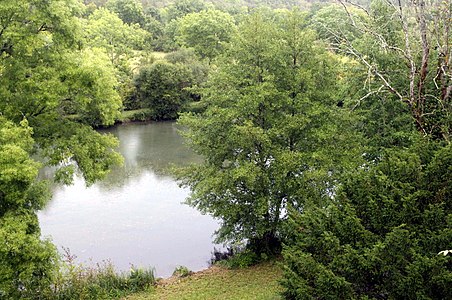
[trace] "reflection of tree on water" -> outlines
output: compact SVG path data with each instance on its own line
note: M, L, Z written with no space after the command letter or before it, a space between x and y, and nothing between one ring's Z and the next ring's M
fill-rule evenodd
M110 258L119 270L128 270L130 263L143 266L155 266L159 275L169 276L177 265L186 265L194 270L206 267L213 246L211 236L218 226L217 222L208 216L203 216L193 208L181 204L189 194L189 190L181 188L176 183L169 170L172 166L179 166L189 163L195 163L201 159L186 148L175 124L170 122L160 123L123 125L102 131L115 135L120 141L119 151L124 157L124 165L113 170L106 179L87 187L80 176L76 177L72 186L52 184L52 191L54 198L39 215L44 237L50 235L56 245L68 247L78 256L80 262L87 262L90 258L94 261ZM52 179L54 174L49 167L41 171L43 178ZM180 254L182 246L185 250Z
M124 166L114 168L106 179L98 183L98 187L105 189L118 188L128 184L132 180L136 179L144 172L151 172L164 179L171 179L171 167L200 161L200 157L190 151L183 142L183 138L179 135L177 125L173 122L159 122L150 124L129 124L119 126L106 130L119 138L120 142L119 151L124 157Z
M102 191L108 191L116 189L120 189L136 180L146 172L150 172L162 180L173 180L171 168L198 162L202 159L194 153L184 144L183 139L178 132L179 129L175 122L160 122L148 124L136 123L118 126L100 131L111 133L119 139L120 143L118 150L124 158L124 165L113 168L105 179L94 184ZM61 184L53 182L56 168L47 166L41 169L39 173L39 178L43 180L48 180L53 194L65 187Z

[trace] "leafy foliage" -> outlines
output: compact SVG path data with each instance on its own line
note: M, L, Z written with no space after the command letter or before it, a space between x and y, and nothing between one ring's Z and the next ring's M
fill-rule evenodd
M69 174L68 169L75 169L67 164L74 160L89 183L103 176L109 167L121 161L119 155L112 150L116 142L111 136L102 136L92 130L89 125L112 125L122 104L116 90L117 80L112 76L115 72L100 50L92 49L75 50L83 38L79 35L81 26L77 14L83 9L78 2L54 0L34 3L18 2L17 6L2 2L0 6L5 15L11 15L11 19L4 19L0 44L8 45L12 50L3 52L0 57L1 81L0 96L0 111L4 117L18 124L25 117L33 129L32 136L39 147L48 164L63 167L62 172ZM82 123L74 122L74 113L81 117ZM97 147L96 156L89 151L89 147ZM90 144L82 142L90 139Z
M449 188L443 189L451 183L450 167L440 168L451 164L451 145L438 149L429 161L422 161L422 151L428 151L424 146L409 150L396 149L386 151L380 162L363 169L348 176L338 194L337 199L325 207L307 206L302 214L292 213L292 240L284 252L285 262L284 294L289 299L360 299L365 298L446 299L452 296L449 287L452 281L451 256L437 255L441 251L449 248L452 235L452 206ZM429 182L436 182L433 186Z
M93 266L86 266L75 263L75 256L70 254L69 250L64 248L65 253L63 258L60 262L58 272L50 290L44 295L44 299L118 299L131 293L148 290L156 283L153 269L142 269L131 267L129 272L118 273L110 261L104 261Z
M278 24L257 13L250 16L240 26L227 51L203 91L203 99L208 105L206 111L198 115L188 114L182 116L180 123L188 127L186 134L193 149L205 158L204 164L187 169L181 174L182 184L191 187L193 192L187 203L220 219L222 223L217 237L219 241L233 240L238 241L247 240L253 252L278 252L280 240L283 236L284 212L288 203L302 208L306 195L316 195L323 198L328 196L327 188L334 180L335 174L340 172L335 163L353 151L332 154L328 146L333 144L330 139L334 138L336 143L342 145L343 138L339 133L339 123L347 127L346 117L337 109L332 93L336 74L333 67L334 58L315 45L313 33L304 31L297 12L287 15L288 23Z
M192 13L187 15L180 19L178 35L176 38L182 46L189 47L193 47L196 53L202 57L212 59L222 52L225 43L229 42L234 32L235 28L234 20L229 14L216 10L207 10L197 13Z
M366 88L362 100L374 95L389 101L401 101L410 112L412 120L418 130L424 135L429 135L435 139L449 141L452 109L450 102L452 94L450 63L450 50L451 42L450 37L447 33L450 29L450 2L411 1L384 1L378 0L372 1L369 9L357 6L350 6L341 0L349 24L344 24L343 20L338 20L339 28L331 22L331 18L336 19L325 10L320 11L319 17L329 17L317 27L330 38L332 48L352 57L361 63L366 73L366 79L360 83ZM337 15L345 15L340 10Z
M118 66L128 63L126 62L127 55L130 55L133 49L138 49L143 47L147 32L140 28L139 24L128 24L123 22L117 14L113 13L106 9L101 8L94 11L92 15L89 16L86 26L86 42L89 46L103 48L107 53L112 63ZM123 67L125 72L128 70L125 65Z
M132 0L109 0L106 4L106 8L111 11L117 14L123 22L130 25L135 24L139 24L143 29L146 23L146 19L142 5L140 1Z
M189 71L184 65L178 64L173 64L162 61L158 61L147 67L142 68L134 80L134 84L136 87L138 101L142 102L142 107L149 108L153 111L153 119L160 120L171 119L175 119L183 104L188 100L190 95L186 88L191 85L191 75Z
M180 266L176 267L172 274L173 276L182 277L186 277L192 274L193 272L189 270L186 266Z
M57 258L53 245L48 240L41 240L36 211L41 208L49 197L45 184L35 180L41 164L35 162L31 157L37 150L46 164L58 166L57 177L65 182L71 182L76 166L89 184L105 175L111 166L121 161L119 154L112 150L117 141L110 136L103 136L93 130L90 125L112 124L122 104L115 90L116 84L111 65L105 59L105 55L95 50L81 49L81 23L79 19L84 8L80 2L55 0L49 1L32 0L28 1L0 2L0 89L0 237L2 241L0 248L0 298L20 299L40 298L52 284ZM81 117L82 122L74 122L74 113Z
M43 206L49 195L45 185L35 181L40 165L29 158L29 152L33 147L32 130L25 120L18 126L0 116L0 238L2 242L0 246L0 298L29 298L37 296L49 286L52 279L52 274L56 257L56 252L52 244L48 241L40 239L40 232L37 217L35 212Z
M76 114L83 122L94 126L107 125L112 125L119 118L119 112L122 107L122 103L117 90L119 84L116 78L116 71L105 52L99 48L89 48L78 52L73 53L69 58L70 67L60 76L65 80L68 97L63 103L63 107L67 114Z

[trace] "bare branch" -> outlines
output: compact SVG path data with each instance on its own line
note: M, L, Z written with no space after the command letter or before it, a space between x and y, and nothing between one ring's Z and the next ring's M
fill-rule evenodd
M370 16L370 15L367 9L357 3L355 3L349 0L344 0L345 2L350 4L351 5L356 7L364 12L369 16ZM337 0L339 1L341 0Z
M361 103L361 101L362 101L371 96L375 94L376 94L380 93L385 86L383 85L376 90L368 92L365 96L361 97L353 107L351 110L352 111L356 109Z
M343 0L338 0L338 1L343 7L352 23L353 26L356 27L356 24L353 17L349 11L347 7L347 6Z

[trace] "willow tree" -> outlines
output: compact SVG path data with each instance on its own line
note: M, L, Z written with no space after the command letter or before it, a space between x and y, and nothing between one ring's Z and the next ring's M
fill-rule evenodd
M207 88L203 90L203 100L208 106L207 110L199 115L189 114L183 115L179 123L187 127L185 135L193 149L204 157L204 163L187 169L181 175L182 184L193 189L188 203L205 213L209 213L221 220L221 227L216 234L219 241L246 241L255 252L274 252L280 250L280 243L285 234L283 229L287 205L302 207L306 199L327 198L334 181L334 176L339 169L333 160L340 160L346 152L332 154L334 142L342 146L344 140L338 129L339 123L343 124L342 111L338 108L333 93L336 75L333 57L315 42L314 34L304 29L303 17L295 12L288 15L288 23L280 24L257 13L250 16L239 26L237 35L231 41L226 52L213 72Z
M87 181L91 182L104 175L112 164L118 162L118 154L111 150L116 143L112 137L101 135L92 129L90 125L110 125L114 123L122 104L116 89L118 84L113 66L103 52L97 49L80 48L82 39L79 15L85 7L78 1L43 1L39 0L29 1L23 0L13 4L2 2L0 6L1 15L6 17L1 19L0 42L2 46L0 60L0 114L17 125L25 118L33 131L32 136L49 164L61 167L67 166L70 161L75 161ZM60 175L67 173L73 166L64 170ZM82 118L75 122L77 116Z
M57 178L69 183L77 170L89 184L104 176L112 165L120 162L120 155L113 150L117 141L111 136L99 134L91 128L92 123L109 125L113 123L121 105L121 101L117 93L113 67L103 52L82 48L79 16L85 7L78 1L58 0L19 0L0 2L0 200L0 236L2 243L0 247L0 298L11 299L39 298L50 285L55 264L56 252L50 243L41 240L36 211L42 207L49 195L43 184L37 181L37 175L40 165L31 158L38 151L45 163L57 167Z

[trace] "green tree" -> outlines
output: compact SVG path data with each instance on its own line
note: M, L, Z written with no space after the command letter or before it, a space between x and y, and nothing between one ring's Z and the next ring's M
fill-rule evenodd
M42 208L49 195L44 184L36 181L37 173L41 165L29 157L38 151L45 164L57 166L56 179L69 183L75 171L83 175L88 185L104 176L111 166L121 161L119 154L113 151L117 141L110 136L97 133L92 129L91 124L112 124L121 104L117 94L113 67L104 54L96 50L80 49L82 29L79 18L84 9L79 1L45 0L0 1L0 124L0 237L2 241L0 248L0 299L39 299L50 285L57 258L56 251L50 242L41 239L36 211ZM73 113L79 114L83 118L75 122Z
M145 27L146 21L144 12L143 7L140 1L134 0L109 0L106 4L106 8L111 11L117 14L121 20L125 23L130 25L135 24L139 24L143 28Z
M68 108L75 108L75 112L87 117L86 121L92 120L94 115L99 118L96 122L102 125L111 125L120 105L115 88L115 79L105 78L113 74L108 64L102 61L106 56L94 54L88 50L78 50L81 39L81 25L78 17L84 8L79 2L55 0L51 1L19 1L13 4L4 2L0 4L1 15L10 16L1 20L2 32L0 36L0 44L5 45L0 60L0 111L3 116L17 125L25 117L33 131L33 137L48 164L65 167L70 161L75 161L88 183L105 175L110 166L120 161L118 154L111 149L117 143L110 135L103 136L92 130L89 123L75 121ZM90 74L82 70L82 67L90 70ZM94 147L97 151L89 151L90 147ZM65 168L75 170L75 166Z
M369 165L346 177L334 200L324 207L312 205L305 207L303 214L292 212L292 236L283 252L285 264L284 295L288 299L447 299L452 297L450 286L452 282L451 256L444 256L439 252L450 249L452 234L451 171L452 155L451 146L440 147L432 153L431 145L422 145L423 141L409 149L391 149L384 152L379 163Z
M358 13L346 3L350 1L341 1L346 12L350 26L354 29L353 39L345 32L339 32L330 27L328 31L334 35L333 48L343 51L361 63L365 70L364 85L366 89L358 104L370 97L378 97L387 101L400 101L406 106L418 131L424 135L428 135L438 139L450 141L452 113L451 101L452 93L450 59L451 39L449 33L451 26L450 18L451 10L451 1L413 1L409 0L397 1L384 1L378 0L372 1L369 9L360 8Z
M348 94L346 99L351 101L350 108L361 116L357 126L366 137L367 146L363 155L368 161L336 182L338 189L324 205L309 202L302 211L293 209L291 213L291 233L283 252L285 273L283 282L285 298L290 299L444 299L451 297L449 286L452 280L451 258L439 253L449 248L452 235L450 191L451 180L450 171L451 148L449 143L450 107L447 103L447 69L438 70L444 62L437 54L449 48L450 43L441 32L448 31L445 3L432 3L405 1L373 1L371 7L357 10L343 1L349 24L336 31L330 26L331 19L324 20L324 33L336 50L343 51L354 59L347 59L345 74L351 74L344 81L353 92ZM322 15L316 15L316 22L322 23ZM433 56L433 41L439 49ZM366 91L355 92L364 84ZM333 17L328 10L324 12L328 18Z
M186 15L192 13L198 12L207 9L206 2L198 0L176 0L175 2L159 10L159 14L161 18L161 21L164 26L162 34L157 41L157 48L167 52L173 51L178 49L179 47L176 42L176 37L178 33L179 27L179 20Z
M192 13L187 15L180 19L179 24L179 30L176 38L181 45L187 47L192 47L198 55L204 58L212 59L222 52L225 43L229 42L234 32L235 28L234 20L229 14L216 10L206 10L198 13Z
M176 0L175 2L161 10L161 14L165 22L165 23L169 23L172 19L173 20L183 17L190 13L199 12L207 8L206 2L199 0Z
M305 198L316 195L324 199L328 197L327 187L332 184L338 170L335 161L352 152L334 153L330 152L333 141L347 148L339 131L339 123L346 127L341 111L336 106L335 100L330 98L335 83L334 58L314 42L314 35L303 31L303 22L296 16L288 15L292 23L288 23L286 28L256 13L250 16L240 25L225 54L218 62L218 68L213 72L201 99L208 104L207 110L200 114L186 114L181 117L180 123L189 129L184 133L193 149L204 157L204 163L187 169L181 173L181 183L193 189L188 203L205 213L209 213L221 220L221 227L217 233L217 241L248 241L249 247L256 252L277 252L284 235L285 210L288 204L302 208ZM317 81L317 76L326 79L322 82ZM288 27L292 34L283 33Z
M188 68L189 72L190 70L192 80L191 81L193 85L197 86L201 86L207 79L209 70L209 66L206 62L199 59L199 58L192 49L182 48L176 51L166 54L165 59L169 62L175 64L181 64ZM197 98L197 96L194 97Z
M90 48L75 52L68 56L68 66L65 72L60 76L64 78L66 85L68 98L63 101L62 107L67 114L75 114L86 123L94 126L107 125L113 124L119 117L122 103L117 90L119 84L116 78L117 73L113 65L104 51L99 48Z
M150 66L141 68L134 80L134 84L136 88L138 101L141 102L142 107L150 108L152 111L152 117L158 120L175 119L183 104L189 100L190 93L185 89L191 85L193 80L188 68L181 64L174 64L163 61L157 61Z
M24 299L37 298L50 286L57 256L55 247L48 241L40 239L40 231L36 211L41 208L48 198L49 194L44 183L35 181L37 176L40 165L31 159L29 155L33 147L32 130L28 125L28 121L24 120L17 126L0 115L0 238L2 242L0 246L0 298L5 299Z
M126 24L119 18L117 14L111 12L104 8L100 8L90 15L85 27L85 43L91 47L96 47L105 49L112 63L116 66L124 68L124 70L128 70L127 59L132 53L133 49L141 49L144 44L144 40L147 34L138 24Z

